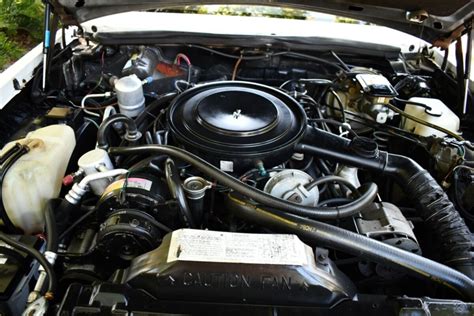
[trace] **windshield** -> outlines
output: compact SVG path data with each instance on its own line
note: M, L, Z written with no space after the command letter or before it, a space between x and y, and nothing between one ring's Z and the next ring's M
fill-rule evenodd
M152 10L154 12L181 13L214 15L235 16L258 17L304 20L319 21L360 24L365 22L353 19L335 16L333 15L304 10L270 6L235 5L193 5L191 6L187 6L163 8Z

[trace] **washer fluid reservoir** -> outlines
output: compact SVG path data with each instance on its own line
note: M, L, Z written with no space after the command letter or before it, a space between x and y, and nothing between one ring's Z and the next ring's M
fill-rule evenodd
M75 145L75 135L73 129L66 125L52 125L31 132L25 138L8 143L2 150L0 156L17 143L29 146L29 151L18 159L9 169L3 179L2 186L3 220L6 216L13 225L27 234L42 232L44 227L44 209L46 202L50 199L59 197L62 180Z

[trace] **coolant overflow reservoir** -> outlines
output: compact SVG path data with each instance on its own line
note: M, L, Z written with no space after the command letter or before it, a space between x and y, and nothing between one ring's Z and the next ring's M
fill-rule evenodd
M426 105L425 107L413 104L407 103L404 112L430 123L444 128L454 133L458 132L460 125L460 118L444 104L441 100L430 98L412 97L409 101ZM443 137L447 135L445 133L416 122L407 118L402 120L402 128L415 134L426 137L430 136Z
M17 143L29 144L30 150L16 161L7 172L2 183L2 201L6 215L14 226L22 230L27 234L42 232L44 224L43 210L48 200L59 196L62 180L75 145L75 133L68 125L52 125L31 132L25 138L7 144L2 150L0 156Z

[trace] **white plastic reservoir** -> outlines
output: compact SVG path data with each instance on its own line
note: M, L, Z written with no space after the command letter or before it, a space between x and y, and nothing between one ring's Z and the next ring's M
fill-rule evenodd
M428 110L424 107L407 103L404 112L430 123L444 128L454 133L458 132L460 125L460 118L446 106L441 100L437 99L429 98L414 97L409 99L410 101L424 104L431 109ZM443 137L447 135L445 133L416 122L405 117L402 121L402 128L415 134L426 137L430 136Z
M29 144L30 151L21 157L11 166L4 179L2 187L2 200L7 215L13 224L28 234L42 232L44 227L44 208L47 200L58 197L61 188L62 180L75 145L75 135L73 129L66 125L52 125L31 132L23 139L17 140L6 145L2 150L2 154L16 143Z

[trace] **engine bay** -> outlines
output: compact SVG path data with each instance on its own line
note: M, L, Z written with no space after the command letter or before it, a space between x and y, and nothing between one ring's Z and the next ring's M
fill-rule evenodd
M117 45L77 41L52 61L47 92L39 92L40 79L35 79L3 118L19 132L5 132L0 135L5 146L0 155L2 174L2 241L12 249L28 243L15 254L6 251L3 259L14 267L5 278L2 308L15 315L22 306L33 312L46 307L61 315L192 313L227 313L276 311L281 314L293 313L293 308L308 312L328 310L346 315L358 309L368 315L381 315L421 304L451 306L462 303L466 315L472 312L474 264L472 230L474 222L473 179L474 153L472 125L468 124L472 111L464 118L456 104L456 84L426 56L384 52L364 54L278 50L270 48L186 45ZM32 101L37 104L35 110L20 114Z

